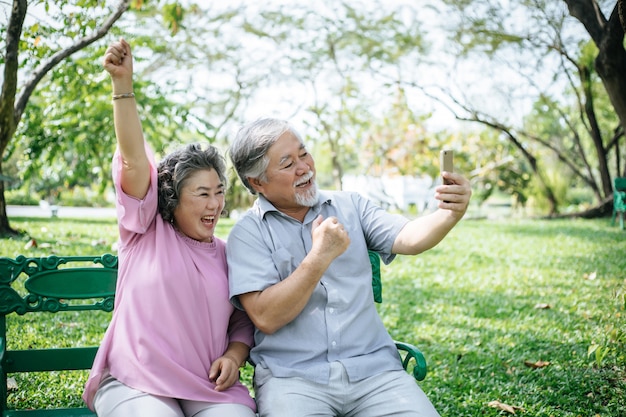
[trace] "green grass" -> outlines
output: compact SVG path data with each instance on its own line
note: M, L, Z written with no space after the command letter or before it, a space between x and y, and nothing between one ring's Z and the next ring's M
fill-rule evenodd
M430 374L421 385L444 416L501 415L498 410L485 407L493 400L524 408L528 416L626 416L626 319L625 315L626 269L626 232L608 226L608 221L560 221L467 221L461 224L438 247L418 257L404 257L385 269L386 285L380 312L391 334L398 339L413 341L425 352L430 365ZM586 354L593 343L608 352L600 361ZM526 361L536 362L550 361L549 367L534 370L524 365ZM547 309L534 308L540 304L550 305Z
M383 302L378 309L394 339L414 343L426 354L430 374L420 384L443 416L500 416L508 413L488 406L492 400L523 408L516 414L532 416L624 416L626 410L626 232L610 226L608 219L594 220L467 220L458 225L438 247L417 257L398 257L391 265L383 266ZM27 239L0 240L0 254L13 257L19 254L38 256L53 254L98 254L110 251L118 233L114 220L85 220L13 218L12 226L28 230L39 246L26 250ZM74 340L98 341L105 329L108 317L102 314L93 318L57 313L38 326L21 316L9 328L10 336L19 347L39 346L46 343L61 344ZM59 404L79 405L84 375L63 375L19 375L19 390L10 395L10 403L21 408L51 406L50 396L60 397ZM222 218L217 235L225 237L233 222ZM548 366L536 369L526 366L525 362L548 361ZM243 376L249 381L250 370L246 369Z

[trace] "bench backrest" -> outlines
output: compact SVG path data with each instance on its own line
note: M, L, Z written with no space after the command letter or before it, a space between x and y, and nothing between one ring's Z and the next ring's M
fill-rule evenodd
M0 415L7 415L7 377L10 373L90 369L97 350L97 346L12 350L7 345L7 315L14 314L23 315L31 313L54 313L62 311L77 311L96 310L109 312L113 310L118 261L116 256L107 254L100 256L74 256L62 257L56 256L29 258L20 255L16 259L0 257L0 385Z

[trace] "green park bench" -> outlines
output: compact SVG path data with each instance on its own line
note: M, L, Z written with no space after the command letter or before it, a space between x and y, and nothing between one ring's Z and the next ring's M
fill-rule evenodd
M7 405L8 390L7 381L9 375L17 373L87 370L91 368L98 346L92 346L15 349L9 347L15 342L7 339L7 321L11 316L35 313L55 313L63 311L89 312L98 311L111 312L113 308L117 275L117 256L107 254L100 256L70 256L26 257L21 255L14 258L0 257L0 385L0 417L59 417L63 416L82 417L96 417L87 407L10 410ZM406 343L396 342L404 367L407 371L411 371L416 380L424 380L427 371L426 362L423 355L416 347ZM375 299L381 302L380 263L378 255L370 253L374 277L373 284Z
M624 231L624 218L626 215L626 177L618 177L614 179L614 186L613 195L614 199L613 204L612 220L612 224L615 224L616 217L619 217L620 227Z

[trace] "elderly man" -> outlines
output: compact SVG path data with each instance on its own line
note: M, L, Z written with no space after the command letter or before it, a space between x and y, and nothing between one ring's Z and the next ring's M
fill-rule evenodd
M273 119L262 119L243 127L238 133L228 153L240 178L249 191L259 196L252 208L236 223L228 237L227 250L231 301L239 308L244 309L256 326L255 346L251 351L251 359L255 366L255 391L259 415L292 417L305 416L438 416L437 411L411 376L404 372L394 344L377 313L373 299L368 249L378 252L386 263L391 262L396 254L413 255L426 251L438 244L463 216L468 206L471 193L469 182L460 175L448 172L442 174L448 184L437 187L435 197L439 202L437 211L411 221L400 215L388 213L355 192L318 191L315 180L315 165L300 136L287 121Z

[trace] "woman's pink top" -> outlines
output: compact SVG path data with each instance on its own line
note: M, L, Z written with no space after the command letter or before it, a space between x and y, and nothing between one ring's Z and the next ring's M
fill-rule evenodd
M230 304L224 241L216 238L211 244L196 241L176 231L172 225L162 219L157 210L157 174L154 161L151 161L151 185L144 199L138 200L123 193L120 184L120 161L117 152L113 162L114 179L117 195L117 209L120 238L119 245L119 264L115 306L111 321L96 356L83 396L88 406L93 410L93 399L102 377L108 373L126 385L144 392L165 397L220 403L237 403L246 405L255 410L255 403L246 387L238 382L226 391L217 392L208 377L210 367L213 361L222 356L230 342L239 341L251 346L253 342L253 325L247 316Z

